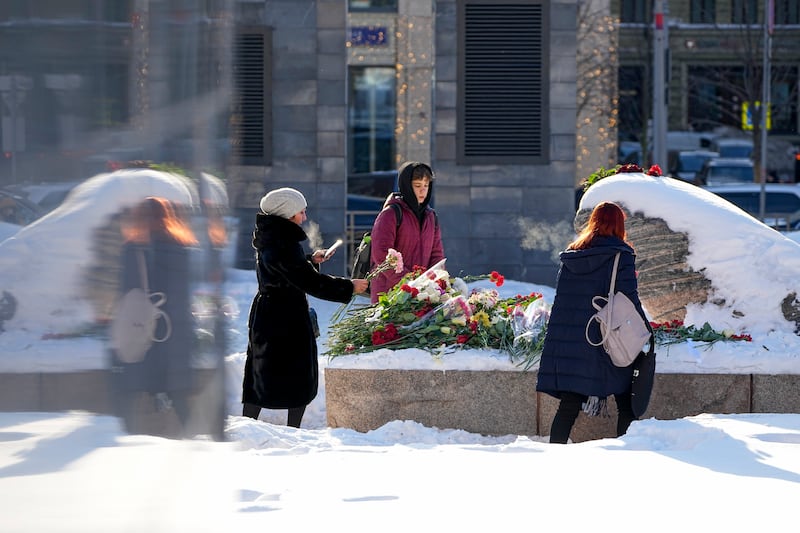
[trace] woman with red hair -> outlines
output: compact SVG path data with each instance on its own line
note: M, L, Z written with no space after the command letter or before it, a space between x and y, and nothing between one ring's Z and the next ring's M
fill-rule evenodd
M194 384L191 360L195 342L193 319L191 312L191 254L198 242L192 229L176 212L171 200L159 197L147 197L132 208L123 219L121 231L124 241L121 254L120 295L133 288L142 287L144 273L150 293L163 293L166 297L160 309L166 313L169 323L159 320L155 336L163 342L153 342L140 361L125 360L115 349L111 348L112 385L117 414L122 418L128 432L162 434L162 428L148 427L146 414L137 409L139 395L149 393L152 403L162 410L173 409L182 427L180 431L183 437L190 415L190 399Z
M631 395L632 367L616 367L602 346L593 346L586 340L586 324L596 311L592 304L593 296L608 295L615 256L620 253L615 290L623 293L633 302L643 319L648 322L638 296L634 249L627 239L624 222L625 214L617 204L603 201L594 208L585 227L571 244L560 254L561 266L558 273L556 292L544 343L538 374L537 391L546 393L560 400L558 409L551 425L550 443L567 443L572 428L581 409L590 416L606 414L606 398L613 394L617 405L618 415L616 432L618 437L624 434L635 417L631 407ZM594 320L589 329L589 338L600 338L599 326Z

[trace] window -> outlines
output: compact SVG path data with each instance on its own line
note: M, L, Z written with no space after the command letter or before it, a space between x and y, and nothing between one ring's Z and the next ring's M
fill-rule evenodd
M536 164L549 162L548 87L547 47L549 42L546 8L549 2L509 0L500 3L466 0L459 3L458 22L459 34L457 158L460 164Z
M797 133L798 115L798 90L798 67L785 65L772 65L771 96L772 126L771 133L793 135Z
M643 23L648 22L645 0L621 0L621 9L620 18L622 23Z
M97 128L108 128L117 127L124 124L129 120L128 109L129 70L127 65L121 64L106 64L96 68L95 75L90 78L92 97L95 104L92 109L93 119L91 126Z
M640 139L644 131L645 109L645 93L650 81L643 66L621 66L618 70L618 89L619 93L618 110L619 123L618 128L619 135L621 140L629 140Z
M117 22L126 22L130 20L130 0L56 0L31 2L24 0L5 0L0 3L0 21L6 21L16 19L61 19L94 20Z
M688 117L690 125L697 131L707 131L720 126L729 126L735 128L741 128L741 92L737 88L743 86L744 69L740 67L720 67L705 65L689 66L688 73L689 90L688 109Z
M348 5L349 12L397 12L397 0L349 0Z
M396 114L396 73L394 68L382 67L360 67L350 69L350 87L348 117L349 139L349 169L351 174L391 170L395 169L394 156L395 146L394 137Z
M716 19L715 14L716 7L715 0L692 0L690 10L690 23L699 23L706 24L715 23Z
M738 24L756 24L758 21L758 0L732 0L731 17L731 22Z
M0 21L6 22L11 20L28 18L30 7L24 0L8 0L0 3Z
M800 24L800 4L795 0L775 0L774 6L775 10L775 24Z
M125 22L130 21L131 15L130 2L127 0L103 0L101 9L100 10L100 16L101 20L116 22Z
M232 147L234 155L240 158L240 163L247 165L263 165L271 163L271 110L269 105L271 101L270 81L271 31L266 28L254 28L240 31L236 36L234 66L234 84L236 93L234 101L234 110L231 117L232 135Z

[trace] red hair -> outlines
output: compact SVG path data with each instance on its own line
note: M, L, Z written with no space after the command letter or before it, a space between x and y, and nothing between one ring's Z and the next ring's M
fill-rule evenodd
M185 246L196 245L198 242L191 228L182 220L178 217L170 201L164 198L156 197L147 197L146 199L134 207L128 223L123 225L122 232L126 241L141 243L149 243L152 235L158 234Z
M612 202L600 202L593 210L585 227L574 241L568 245L567 249L579 250L589 248L596 236L614 236L624 241L629 245L627 238L624 222L626 218L625 214L621 208L616 204Z

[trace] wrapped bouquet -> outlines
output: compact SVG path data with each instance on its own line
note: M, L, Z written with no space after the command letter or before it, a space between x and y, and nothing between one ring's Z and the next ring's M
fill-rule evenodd
M527 369L536 364L540 355L550 309L539 293L502 298L496 289L479 288L470 291L464 279L451 277L445 269L443 261L429 269L415 268L373 305L351 308L330 325L327 355L332 357L368 352L382 348L400 349L407 348L419 348L436 354L461 348L485 348L506 351L512 360ZM495 272L485 276L474 276L467 279L488 279L498 286L502 285L503 277Z

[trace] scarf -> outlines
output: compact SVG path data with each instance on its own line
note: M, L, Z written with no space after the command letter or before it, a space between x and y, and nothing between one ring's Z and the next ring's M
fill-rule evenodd
M583 411L589 416L599 416L602 418L606 418L610 417L608 410L606 398L600 398L596 396L590 396L582 405Z

